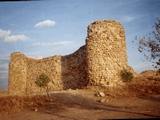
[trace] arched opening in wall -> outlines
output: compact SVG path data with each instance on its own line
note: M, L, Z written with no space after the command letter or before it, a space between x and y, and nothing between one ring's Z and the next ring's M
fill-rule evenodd
M0 90L4 91L2 90L7 90L8 88L8 68L9 60L6 58L0 58Z

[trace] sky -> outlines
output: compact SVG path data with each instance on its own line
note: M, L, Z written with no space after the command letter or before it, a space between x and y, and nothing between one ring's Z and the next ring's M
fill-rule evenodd
M133 67L137 71L142 71L147 69L151 69L150 63L146 61L141 54L140 55L137 49L137 45L134 41L136 36L143 36L147 34L152 31L154 23L159 16L160 18L160 0L44 0L38 1L34 1L8 2L0 2L0 88L6 88L8 79L8 64L10 59L10 55L12 52L19 51L30 57L39 58L51 56L56 55L65 55L70 54L77 50L80 47L85 44L85 40L87 35L87 26L94 21L103 19L110 20L115 20L121 22L125 30L127 49L128 61L129 65Z

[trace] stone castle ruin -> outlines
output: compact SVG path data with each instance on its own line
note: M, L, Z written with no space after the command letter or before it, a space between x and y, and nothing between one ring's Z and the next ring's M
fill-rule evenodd
M69 88L73 89L85 87L89 85L110 86L115 86L123 84L121 80L120 72L125 69L132 71L132 68L129 67L127 63L127 58L125 38L125 33L123 28L121 24L115 21L101 20L103 21L98 21L94 22L88 26L88 31L86 41L86 45L81 47L74 53L69 55L63 56L54 56L37 60L38 59L29 58L20 52L16 52L11 54L11 60L9 66L9 94L16 95L29 95L34 93L41 92L40 88L36 86L35 81L39 75L43 73L47 75L51 80L48 86L50 91L69 89Z

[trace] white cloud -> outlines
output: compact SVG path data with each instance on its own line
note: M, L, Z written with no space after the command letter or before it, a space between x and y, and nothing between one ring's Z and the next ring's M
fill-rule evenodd
M32 44L33 47L38 46L45 47L45 46L49 47L49 46L53 47L54 45L54 47L58 46L62 46L72 44L74 42L72 41L61 41L59 42L37 42Z
M122 19L122 21L126 22L130 22L134 20L136 18L132 16L124 16L120 19Z
M41 21L34 25L36 26L33 27L38 28L47 28L54 27L56 23L55 21L51 20L43 20L45 21Z
M42 56L35 56L31 58L39 59L42 59L44 57Z
M2 70L4 70L8 67L9 59L4 59L0 58L0 70L4 69Z
M4 59L0 58L0 81L2 79L6 79L8 74L8 61L9 63L8 59Z
M10 35L11 33L11 31L7 30L7 31L0 29L0 38L5 38L5 37Z
M13 35L7 36L5 40L3 41L8 42L12 42L23 41L29 38L23 34L19 35Z
M0 29L0 40L5 41L3 42L11 43L20 41L24 41L25 40L29 38L25 35L23 34L15 34L17 35L12 34L10 30L4 30Z

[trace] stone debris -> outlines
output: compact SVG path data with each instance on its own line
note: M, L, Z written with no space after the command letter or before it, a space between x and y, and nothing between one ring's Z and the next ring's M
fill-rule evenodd
M99 92L99 96L101 97L105 97L105 93L103 92Z
M34 111L37 112L38 110L38 108L35 108Z
M106 99L104 98L100 100L101 103L105 103L106 101Z
M94 94L96 97L105 97L106 96L104 92L99 91Z

